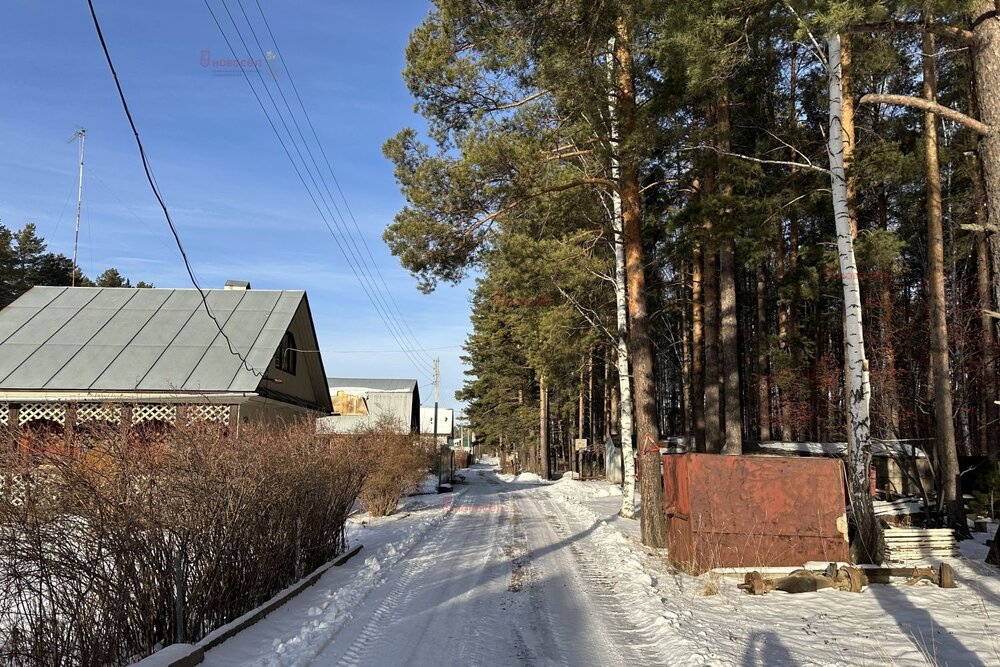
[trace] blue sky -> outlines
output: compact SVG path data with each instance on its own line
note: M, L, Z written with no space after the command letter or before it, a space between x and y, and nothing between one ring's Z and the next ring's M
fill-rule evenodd
M213 62L232 56L202 0L159 2L117 2L98 0L95 4L113 58L157 180L203 287L221 287L227 278L250 280L254 288L307 289L329 376L419 377L423 401L432 402L432 382L408 361L363 292L312 203L241 74ZM84 205L79 254L81 268L92 277L112 265L134 281L145 280L164 287L190 287L165 222L144 178L137 152L84 2L7 1L0 27L0 221L13 229L33 221L52 250L71 255L77 171L77 147L66 140L82 125L87 131ZM469 283L423 295L381 242L381 233L403 204L388 161L380 154L383 141L405 126L423 127L401 78L407 35L427 13L429 4L415 0L260 0L280 48L274 48L258 20L254 24L265 47L274 52L276 75L290 97L284 66L290 71L380 272L421 346L442 359L442 405L452 405L463 376L459 347L469 331ZM242 0L251 19L258 17L254 0ZM221 20L227 21L218 0L211 0Z

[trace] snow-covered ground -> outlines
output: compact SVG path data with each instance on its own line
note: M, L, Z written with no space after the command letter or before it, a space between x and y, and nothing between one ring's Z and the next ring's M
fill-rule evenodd
M980 562L955 562L959 587L950 591L931 586L873 586L858 594L830 590L796 595L777 592L754 598L736 589L739 580L711 574L695 577L674 572L659 554L638 544L638 524L615 516L621 502L616 488L603 482L560 481L548 484L532 476L502 477L487 465L460 472L467 478L453 493L410 498L397 515L374 521L362 515L351 518L351 540L366 545L360 555L340 568L334 568L288 605L205 655L207 665L791 665L1000 665L1000 575Z

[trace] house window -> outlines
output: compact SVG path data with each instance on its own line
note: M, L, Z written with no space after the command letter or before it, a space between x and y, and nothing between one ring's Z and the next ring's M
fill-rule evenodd
M294 337L290 332L286 332L275 354L274 361L275 368L293 375L296 373L297 352Z

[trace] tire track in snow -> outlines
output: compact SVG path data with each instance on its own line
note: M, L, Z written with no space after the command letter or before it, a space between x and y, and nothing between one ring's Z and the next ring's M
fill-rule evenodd
M368 631L367 637L373 636L369 628L384 618L399 601L408 584L412 579L418 566L416 558L410 559L411 554L418 554L426 549L430 543L428 539L433 527L440 529L450 521L464 491L456 496L439 519L428 524L416 540L399 557L396 562L405 560L407 563L391 585L389 592L377 608L361 633ZM302 665L313 665L317 659L338 637L343 629L351 622L349 618L332 633L317 645L312 656L303 661ZM372 588L357 604L362 604L376 591L384 589L389 584L389 580ZM358 647L354 646L362 641L360 636L352 644L351 649L355 649L354 655L358 654ZM350 661L343 664L357 664Z
M584 585L583 589L600 611L605 630L612 639L612 645L620 647L625 655L624 663L634 665L649 665L661 663L664 656L656 650L656 640L635 624L629 609L623 606L624 600L618 587L619 578L608 574L607 564L600 561L598 553L588 535L589 529L572 528L565 512L556 501L546 494L544 505L555 532L568 543L568 550L576 564L575 573Z
M581 572L588 572L595 582L591 590L609 603L609 610L625 637L625 642L642 656L636 664L663 664L666 658L671 665L712 665L732 662L731 658L716 651L703 628L683 630L684 626L694 615L693 611L661 590L657 579L665 574L646 568L645 561L650 554L616 529L606 524L603 518L586 509L582 505L553 489L545 494L554 518L563 530L589 533L573 543L570 550L580 565ZM563 500L572 508L584 509L583 513L566 510ZM616 575L608 575L608 568L618 570Z
M442 619L437 606L444 605L460 608L475 606L480 590L497 567L506 567L495 535L501 531L479 531L476 527L502 526L501 520L506 510L505 493L488 495L472 494L454 507L447 521L441 523L433 536L426 539L409 554L401 571L387 586L385 595L355 634L349 629L342 633L345 641L351 637L350 644L343 650L328 643L317 652L312 662L353 667L363 664L386 664L387 656L393 656L397 663L410 651L408 662L422 663L445 654L449 661L474 663L483 656L477 649L477 635L465 633L458 637L442 631ZM457 628L452 616L447 616L447 626ZM487 545L479 543L484 537L490 541ZM493 582L493 587L503 586L503 582Z

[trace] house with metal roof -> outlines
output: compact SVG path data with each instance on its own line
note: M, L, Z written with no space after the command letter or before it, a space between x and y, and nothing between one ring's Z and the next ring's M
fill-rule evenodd
M170 424L193 420L226 422L232 427L245 420L284 421L298 416L331 414L332 406L308 300L304 291L251 290L247 283L229 283L225 289L204 290L204 296L196 289L61 287L34 287L0 312L0 425L57 424L70 434L73 427L92 420L128 426L151 421Z
M338 434L349 433L384 420L390 420L401 432L420 433L420 399L418 382L413 379L357 378L326 378L334 411L334 416L321 418L317 422L317 429L323 433Z

